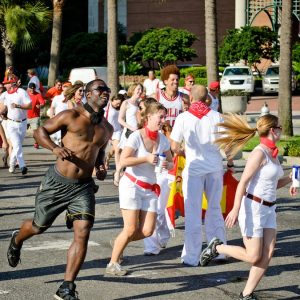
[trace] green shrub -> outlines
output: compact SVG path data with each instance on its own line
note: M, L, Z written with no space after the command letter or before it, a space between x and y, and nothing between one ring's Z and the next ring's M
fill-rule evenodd
M289 156L299 157L300 155L300 141L291 141L284 145L284 155Z

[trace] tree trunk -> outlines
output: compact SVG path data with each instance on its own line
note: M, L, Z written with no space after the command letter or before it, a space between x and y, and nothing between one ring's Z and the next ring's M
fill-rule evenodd
M111 89L112 95L117 95L119 88L118 65L118 60L117 49L118 45L117 30L117 0L108 0L107 5L108 13L107 11L108 21L107 44L107 62L108 72L107 76L108 80L107 84Z
M280 45L280 49L279 86L279 106L278 110L279 116L280 121L283 127L283 131L282 132L283 136L293 136L292 112L291 85L292 63L291 59L292 55L291 39L292 17L292 0L286 0L282 2L282 21L281 26Z
M219 77L218 74L218 55L217 50L218 52L217 33L217 27L216 4L216 0L205 0L205 30L206 52L206 58L207 76L207 80L208 84L213 81L217 81Z
M1 25L0 30L1 36L1 40L2 46L5 52L5 60L6 70L7 70L9 66L13 66L13 46L11 42L7 39L6 34L6 30Z
M57 77L59 68L60 53L61 43L62 23L63 11L63 7L65 3L65 0L53 0L53 20L52 37L50 55L49 73L48 78L48 86L53 86Z

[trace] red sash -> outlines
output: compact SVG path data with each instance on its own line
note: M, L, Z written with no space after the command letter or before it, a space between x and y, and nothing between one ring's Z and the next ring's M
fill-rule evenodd
M145 189L146 189L153 191L159 198L160 192L160 186L157 184L152 184L138 180L133 176L130 174L126 172L123 174L125 175L133 182L137 185Z
M272 157L275 158L277 157L278 153L278 149L275 143L269 139L265 137L261 137L260 139L260 143L266 146L270 149L272 150Z
M202 119L203 116L207 115L207 114L211 109L204 103L199 101L197 102L192 103L188 111L189 112L195 116L200 119Z

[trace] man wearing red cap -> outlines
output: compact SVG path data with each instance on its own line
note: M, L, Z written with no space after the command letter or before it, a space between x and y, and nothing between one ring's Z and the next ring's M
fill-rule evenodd
M210 107L212 110L220 112L220 106L218 96L220 92L220 85L219 81L214 81L209 84L208 102L210 102Z
M0 100L3 103L0 107L0 114L7 112L7 132L8 138L12 145L12 152L10 156L9 169L9 173L15 173L15 167L17 160L22 174L25 175L27 172L27 168L23 157L22 144L25 137L27 126L27 119L26 110L31 109L32 106L31 101L28 95L24 89L18 87L17 84L18 78L16 77L11 79L6 80L2 83L5 85L6 91L1 95Z

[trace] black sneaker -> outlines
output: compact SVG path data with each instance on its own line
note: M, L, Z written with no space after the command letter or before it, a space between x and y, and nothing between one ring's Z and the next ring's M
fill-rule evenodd
M76 287L75 283L71 282L66 283L65 281L59 288L54 296L55 299L60 300L79 300L77 291L75 291Z
M21 172L23 176L24 175L27 174L28 168L25 166L21 168Z
M8 249L7 253L7 257L9 265L12 267L16 267L20 261L21 247L17 247L15 243L15 239L16 235L20 232L17 230L13 232L12 235Z
M243 294L241 291L239 298L239 300L258 300L257 296L253 293L249 294L250 295L243 296Z
M200 256L200 262L201 266L205 266L213 259L219 255L219 254L216 249L216 246L224 243L219 239L215 237L210 241L210 242L207 247L202 252Z

